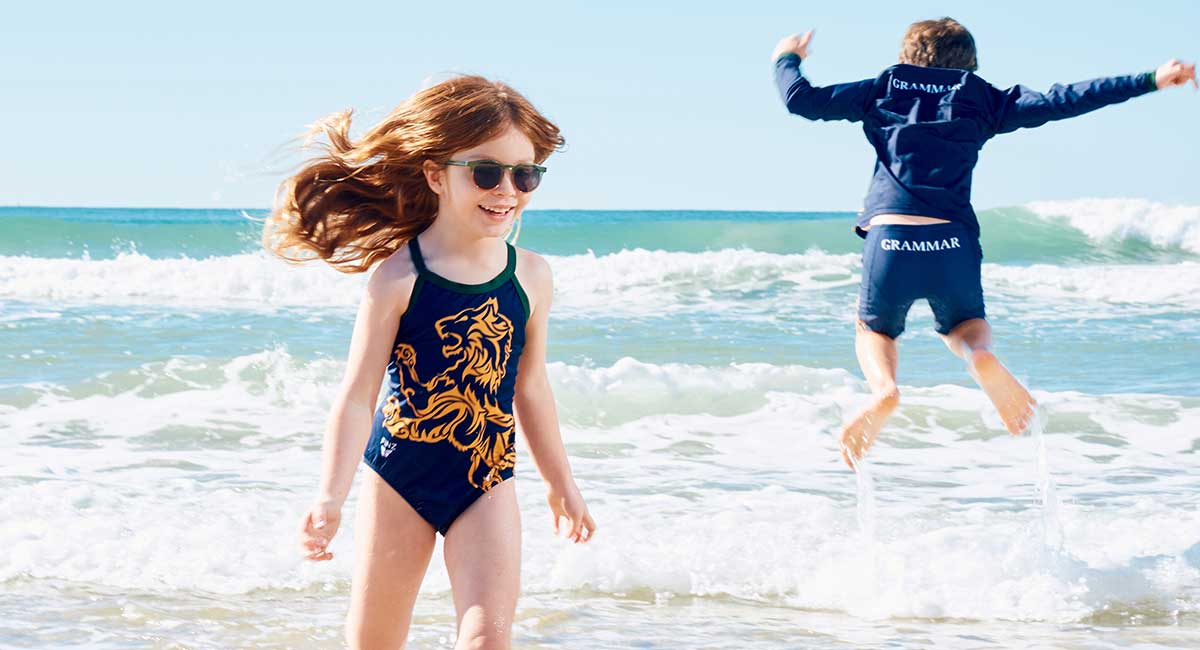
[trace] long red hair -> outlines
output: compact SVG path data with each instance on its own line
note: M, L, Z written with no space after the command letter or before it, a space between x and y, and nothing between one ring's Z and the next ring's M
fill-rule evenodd
M477 76L460 76L440 83L411 96L357 141L349 136L352 110L328 116L314 125L309 134L324 154L306 162L300 170L281 184L272 211L264 224L263 246L289 261L300 262L318 258L346 273L364 272L400 248L431 224L439 207L437 197L428 186L422 169L425 161L443 162L454 152L469 149L498 136L510 127L517 128L531 140L538 164L565 144L558 127L538 112L528 100L506 84Z

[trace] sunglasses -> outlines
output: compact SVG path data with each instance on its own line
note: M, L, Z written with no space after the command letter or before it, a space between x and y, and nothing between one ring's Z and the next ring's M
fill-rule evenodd
M447 165L466 167L471 170L474 184L481 190L491 190L497 187L502 181L505 170L511 171L513 184L517 190L526 193L534 191L539 185L543 174L548 170L544 167L532 164L505 165L491 160L459 161L450 160L443 163Z

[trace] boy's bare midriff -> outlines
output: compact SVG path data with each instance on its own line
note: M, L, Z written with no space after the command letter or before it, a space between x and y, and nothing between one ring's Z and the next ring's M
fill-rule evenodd
M931 225L936 224L951 223L950 221L943 219L924 216L896 214L880 214L871 218L870 222L870 226L887 224L910 225Z

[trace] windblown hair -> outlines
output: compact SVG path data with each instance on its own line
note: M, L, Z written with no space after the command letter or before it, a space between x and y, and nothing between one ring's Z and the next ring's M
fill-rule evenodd
M326 142L317 142L324 154L306 162L299 171L282 183L276 195L274 208L264 224L263 246L287 260L301 263L318 257L343 273L365 272L408 242L432 223L438 208L438 197L428 186L423 170L424 161L444 162L456 151L472 148L501 135L513 126L530 138L539 164L565 143L556 125L539 113L528 100L506 84L477 76L460 76L440 83L411 96L357 141L349 136L352 110L331 115L313 125L307 136L310 143L323 135Z
M902 41L899 62L919 66L963 69L969 71L978 70L977 52L973 37L963 25L948 16L939 19L916 22L909 26Z

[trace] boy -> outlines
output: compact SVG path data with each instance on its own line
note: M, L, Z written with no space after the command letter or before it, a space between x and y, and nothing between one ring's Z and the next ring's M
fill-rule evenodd
M789 112L814 120L859 120L877 155L873 179L855 229L866 240L858 308L856 355L873 394L871 404L843 427L840 439L843 458L851 469L874 442L886 419L898 405L896 339L904 329L906 313L916 299L926 298L934 314L938 331L951 351L966 361L969 372L996 407L1007 429L1016 436L1026 429L1033 415L1034 399L990 351L991 331L986 320L980 278L979 226L970 202L971 176L981 147L992 136L1076 116L1162 88L1197 82L1194 65L1172 60L1152 72L1054 86L1044 95L1019 86L1000 91L973 73L977 67L974 39L963 25L949 18L912 23L903 39L899 62L872 79L823 87L812 87L800 71L813 31L781 39L773 55L777 85Z

